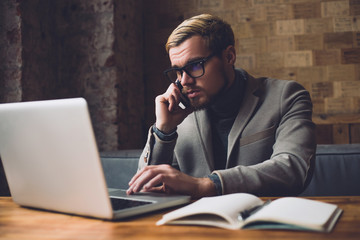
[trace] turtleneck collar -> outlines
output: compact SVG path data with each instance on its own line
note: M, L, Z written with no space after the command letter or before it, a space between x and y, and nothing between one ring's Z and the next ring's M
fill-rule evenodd
M232 85L218 96L216 101L210 106L209 110L213 116L220 119L227 118L235 117L238 112L240 103L242 100L245 91L246 83L246 77L244 73L240 70L235 70L235 79Z

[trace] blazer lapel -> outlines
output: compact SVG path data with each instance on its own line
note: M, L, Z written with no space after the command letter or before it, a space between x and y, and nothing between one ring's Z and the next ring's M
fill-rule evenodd
M199 135L201 140L202 147L205 157L207 165L209 166L209 170L213 172L214 166L212 136L212 134L210 120L208 117L207 112L206 110L202 110L200 111L194 112L195 119L198 132Z
M258 80L248 75L247 89L241 105L240 110L236 118L229 134L228 141L228 152L227 156L229 160L229 158L237 140L241 134L250 119L252 115L255 110L259 100L259 97L255 95L254 94L258 87Z

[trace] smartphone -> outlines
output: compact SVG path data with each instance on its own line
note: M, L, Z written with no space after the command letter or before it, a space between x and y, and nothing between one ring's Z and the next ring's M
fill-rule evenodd
M179 106L183 109L184 109L190 106L190 102L188 98L185 94L182 93L183 86L181 84L179 80L176 80L175 83L178 88L179 89L181 94L181 98Z

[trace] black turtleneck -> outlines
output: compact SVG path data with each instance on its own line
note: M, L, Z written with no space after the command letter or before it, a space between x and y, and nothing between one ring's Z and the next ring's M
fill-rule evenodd
M232 85L218 96L216 102L209 107L208 111L211 123L212 133L213 139L214 161L214 166L216 170L224 169L226 165L227 155L228 140L228 136L236 117L238 113L245 90L246 84L246 78L244 72L235 69L235 79Z

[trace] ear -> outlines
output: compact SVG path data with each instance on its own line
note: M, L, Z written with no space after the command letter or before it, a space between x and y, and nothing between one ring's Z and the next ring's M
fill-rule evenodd
M224 50L223 54L225 55L223 55L225 62L231 65L234 65L236 60L236 51L234 47L235 46L230 45Z

